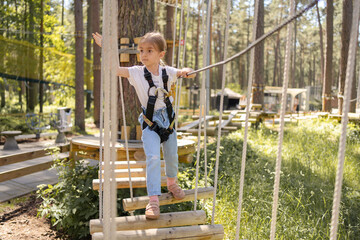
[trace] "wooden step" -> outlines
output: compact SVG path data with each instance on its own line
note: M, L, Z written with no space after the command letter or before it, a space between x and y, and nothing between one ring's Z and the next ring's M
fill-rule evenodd
M130 169L131 175L131 177L146 177L146 168L132 168ZM124 178L129 177L128 169L127 168L125 169L115 169L115 177L118 178ZM161 176L165 176L165 168L161 168ZM102 170L102 177L104 177L104 170Z
M170 239L174 240L178 239L185 240L219 240L224 238L224 230L222 225L200 225L196 226L176 227L170 228L139 230L127 231L122 231L116 232L116 240L122 240L124 239L129 240L136 240L140 239L145 240L157 240ZM104 239L103 233L98 232L92 235L92 240L100 240Z
M202 210L197 211L172 212L170 213L161 213L159 218L156 220L150 220L146 219L145 215L141 215L120 217L115 218L116 226L116 231L137 230L141 230L155 228L162 228L179 226L206 224L206 213ZM103 223L101 223L99 219L90 220L90 233L103 232Z
M129 161L130 164L130 168L146 168L146 161ZM115 169L128 169L128 165L127 161L116 161L115 164ZM161 167L164 167L165 165L165 161L163 160L161 160Z
M132 187L135 188L146 188L146 178L144 177L133 177L135 178L131 178L132 182ZM116 181L117 189L128 188L130 187L129 182L129 178L116 178ZM93 189L95 190L99 190L100 180L98 179L93 179ZM161 186L166 186L167 184L167 177L161 177Z
M184 190L185 194L185 198L181 200L177 200L173 197L171 193L165 193L160 196L159 197L160 205L166 205L171 204L188 201L193 201L195 197L195 189L190 189L192 190ZM133 210L145 208L149 201L149 197L147 196L142 196L140 197L135 197L134 196L133 201L129 198L123 199L123 206L125 211L131 211ZM208 187L206 188L198 188L198 192L197 199L202 199L214 197L213 196L214 187Z
M28 175L34 173L49 169L53 164L55 158L61 159L63 160L68 159L69 154L67 153L61 153L57 155L59 156L50 155L43 157L37 158L30 160L24 161L20 163L14 163L14 168L4 171L0 172L0 182L1 182L17 178ZM6 166L9 167L13 165L11 165Z

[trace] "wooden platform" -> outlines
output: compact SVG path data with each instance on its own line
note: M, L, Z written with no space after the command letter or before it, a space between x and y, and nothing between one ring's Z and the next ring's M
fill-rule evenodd
M160 205L165 205L178 203L188 201L193 201L195 198L195 189L190 189L192 190L184 190L185 194L185 198L180 200L174 199L171 193L165 193L160 196L159 197L159 201ZM145 208L149 201L149 197L147 196L143 196L141 197L134 197L132 201L131 198L123 199L123 206L125 211L131 211L133 210ZM214 187L208 187L206 188L198 188L197 200L198 199L202 199L214 197L213 196Z
M88 158L97 160L99 159L100 139L97 137L85 136L87 137L80 137L72 139L70 144L70 158L78 157L76 158ZM192 155L196 150L195 146L196 144L194 141L185 139L178 139L178 150L179 162L189 163L192 162ZM146 159L143 149L143 145L141 141L137 141L135 142L129 142L129 156L131 160L145 161ZM117 150L117 160L122 161L126 160L126 152L124 143L117 142L115 146ZM162 158L162 152L161 155Z

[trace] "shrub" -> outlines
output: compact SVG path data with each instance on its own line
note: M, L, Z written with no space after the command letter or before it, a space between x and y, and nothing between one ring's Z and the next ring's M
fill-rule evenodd
M42 199L43 202L38 210L38 216L43 216L50 218L52 225L56 227L59 230L66 233L71 239L82 239L89 236L89 220L92 219L98 218L98 211L99 201L98 192L92 189L92 181L94 178L98 178L98 167L89 166L80 161L76 163L74 168L70 168L67 162L59 160L57 160L53 167L57 169L59 174L59 182L54 185L41 185L39 190L37 191L38 197Z

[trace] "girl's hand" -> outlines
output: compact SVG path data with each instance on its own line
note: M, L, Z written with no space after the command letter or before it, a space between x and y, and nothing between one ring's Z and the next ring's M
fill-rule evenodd
M97 33L92 33L92 35L96 43L99 47L102 47L102 35L100 35L100 34L96 32Z
M189 73L194 71L193 69L189 68L185 68L181 69L178 73L178 77L189 78L193 78L197 75L196 74L186 75Z

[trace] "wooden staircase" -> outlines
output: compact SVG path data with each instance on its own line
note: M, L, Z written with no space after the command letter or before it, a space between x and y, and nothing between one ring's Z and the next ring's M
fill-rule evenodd
M175 212L167 213L161 213L157 220L149 220L143 215L119 217L115 218L116 226L116 239L186 239L190 240L201 239L223 239L224 231L222 225L206 225L206 213L202 210L196 211ZM130 168L132 184L133 188L146 188L146 161L130 161ZM117 188L129 188L128 169L128 165L127 161L115 161L115 168ZM195 189L185 190L185 198L181 200L176 200L171 193L165 193L159 196L160 205L166 205L195 200ZM123 199L122 203L125 211L132 211L138 209L144 209L149 201L149 196L138 197ZM93 240L105 239L103 233L103 223L98 219L94 219L90 221L90 231ZM211 198L213 195L213 187L198 188L197 199ZM100 185L100 179L93 179L93 189L98 190ZM166 176L161 176L161 185L166 187ZM161 161L162 173L165 173L164 169L165 161Z

